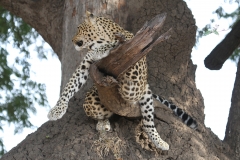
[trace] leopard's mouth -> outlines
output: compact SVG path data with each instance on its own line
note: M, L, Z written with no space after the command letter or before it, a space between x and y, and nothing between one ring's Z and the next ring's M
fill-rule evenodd
M75 49L78 51L82 50L81 49L81 47L77 46L79 45L74 44Z
M94 45L94 43L90 45L89 48L91 51L92 49L92 48Z

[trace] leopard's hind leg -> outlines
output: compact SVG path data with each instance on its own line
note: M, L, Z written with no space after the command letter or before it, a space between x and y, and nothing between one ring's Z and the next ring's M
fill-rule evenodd
M114 113L110 111L106 108L105 108L103 104L101 104L100 99L98 95L98 92L96 86L93 86L93 87L86 95L85 101L83 105L84 110L87 116L88 116L94 119L98 120L98 122L96 128L99 131L108 131L111 129L109 120L107 119L110 118L113 114Z
M164 141L161 138L155 127L154 120L154 112L153 99L151 90L150 90L148 85L146 85L146 88L142 98L139 101L140 107L141 105L141 112L143 117L142 122L142 127L144 131L148 134L148 136L155 145L157 149L158 148L159 148L163 150L167 150L169 149L169 145Z
M99 139L94 141L92 146L93 148L101 159L106 156L108 155L109 151L111 151L116 159L121 159L121 156L125 150L126 146L125 147L125 142L120 139L116 133L117 132L108 132L111 128L110 124L109 119L113 114L114 113L110 111L101 104L96 86L93 86L93 87L90 92L87 93L83 107L87 115L88 116L94 119L98 120L98 122L96 126L96 128L99 133Z

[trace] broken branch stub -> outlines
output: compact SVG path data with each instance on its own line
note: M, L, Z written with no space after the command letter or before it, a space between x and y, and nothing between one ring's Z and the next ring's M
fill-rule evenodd
M96 85L98 90L99 98L101 99L101 103L107 108L116 114L123 116L132 117L140 117L141 115L139 104L129 104L119 95L118 90L117 80L116 79L124 73L132 66L148 53L154 46L167 39L170 38L170 33L172 29L171 28L165 33L158 37L156 36L158 32L163 26L164 22L166 19L166 13L155 16L151 21L145 23L142 27L131 40L124 42L124 37L117 35L117 37L122 44L112 50L110 54L106 57L99 61L91 65L90 70L90 74L94 81Z

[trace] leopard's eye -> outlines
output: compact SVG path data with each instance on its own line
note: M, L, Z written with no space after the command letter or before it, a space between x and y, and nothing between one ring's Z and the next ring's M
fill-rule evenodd
M82 41L78 41L77 40L76 45L80 47L83 45L83 41L81 40Z

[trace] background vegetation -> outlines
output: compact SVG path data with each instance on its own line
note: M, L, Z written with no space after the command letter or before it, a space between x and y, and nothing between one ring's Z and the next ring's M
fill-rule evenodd
M12 123L16 126L14 132L17 133L21 132L24 127L34 127L29 120L29 114L37 112L34 106L37 102L40 106L47 106L48 102L45 93L45 85L38 83L30 79L31 65L29 62L30 56L29 47L33 45L38 53L38 58L43 59L47 57L44 53L44 47L36 45L36 40L40 37L38 33L30 26L19 18L13 15L2 7L0 7L0 63L0 129L1 131L3 125ZM5 151L3 142L0 136L0 155L4 154ZM9 59L10 55L14 60L12 61Z

